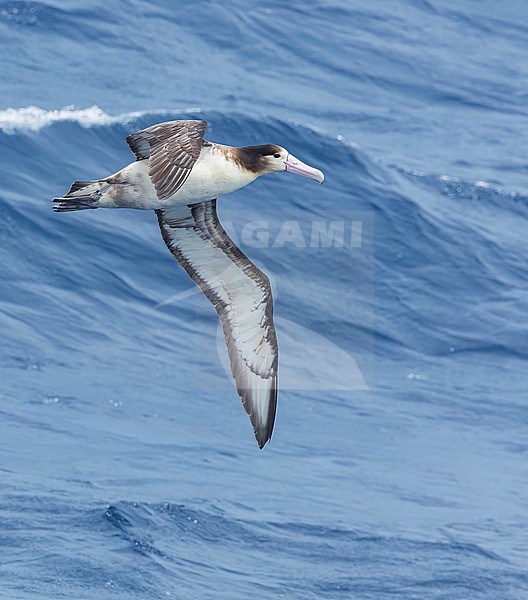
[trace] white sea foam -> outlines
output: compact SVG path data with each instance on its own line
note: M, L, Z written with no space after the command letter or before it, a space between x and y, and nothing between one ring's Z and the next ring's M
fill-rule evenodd
M110 115L97 106L81 109L70 106L54 110L47 110L34 106L23 108L10 108L0 111L0 131L11 134L21 131L37 131L55 122L62 121L70 121L79 123L82 127L102 126L117 123L125 123L149 114L155 115L193 113L201 112L199 108L172 109L174 110L161 109L146 111L138 111L123 113L116 115Z

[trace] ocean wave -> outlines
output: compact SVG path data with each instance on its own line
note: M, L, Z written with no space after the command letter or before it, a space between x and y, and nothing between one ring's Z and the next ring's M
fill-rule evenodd
M134 111L113 115L107 113L96 105L86 108L79 108L72 105L59 109L47 110L34 106L15 108L9 108L0 111L0 130L9 134L26 131L36 132L43 128L58 122L75 122L83 127L106 126L118 123L124 124L149 115L163 116L169 114L194 114L202 112L200 108L164 109L160 109L145 111Z
M375 159L355 144L299 122L290 123L271 118L254 118L240 113L200 112L196 109L137 111L112 116L98 108L49 111L33 109L10 109L0 114L0 122L11 137L0 153L7 170L0 201L4 207L0 221L0 234L7 240L31 226L33 243L45 257L53 250L49 239L63 235L53 243L66 247L68 234L75 235L75 243L95 250L87 258L81 253L74 266L61 264L62 282L71 294L77 269L82 281L89 265L104 291L103 303L135 301L153 307L189 287L176 273L175 285L154 285L149 277L158 271L157 266L134 282L117 262L104 260L105 253L134 258L136 267L156 262L162 246L156 232L150 232L148 216L96 211L96 215L74 215L62 220L51 214L48 199L61 192L76 178L91 179L107 175L133 159L123 139L132 127L139 128L160 120L185 116L206 118L210 124L209 139L243 145L265 140L288 143L295 153L329 173L324 186L311 188L288 176L281 178L280 196L266 192L277 178L270 178L235 196L244 200L244 211L239 210L234 196L219 203L222 219L240 233L246 223L266 219L270 235L282 224L293 220L302 229L320 217L362 224L362 243L354 252L330 253L321 261L315 248L260 248L248 248L253 259L266 265L279 291L278 300L286 303L282 317L300 331L314 331L314 339L324 331L321 314L341 324L328 342L335 350L353 348L356 362L369 346L364 336L375 336L379 344L393 344L435 355L449 353L451 347L473 351L493 347L481 332L479 319L500 320L507 338L494 343L518 356L522 345L502 315L486 305L473 325L461 322L456 313L449 319L450 307L472 293L474 298L501 292L504 280L518 277L513 248L496 226L497 217L509 223L526 204L526 197L482 182L471 183L443 175L426 175ZM341 303L352 286L358 304L349 316L336 306L327 306L324 294L315 295L304 309L302 322L295 309L301 291L311 298L308 281L316 275L319 289L327 289ZM387 286L384 294L373 300L373 265ZM383 319L399 297L409 309L396 319ZM169 314L191 314L194 299L165 312ZM481 262L481 272L473 270L460 277L466 260ZM432 316L421 300L426 296L440 303ZM341 382L351 378L335 377L327 367L323 379ZM445 281L449 274L450 298L443 300ZM329 264L341 274L336 279L328 271ZM159 277L168 268L159 261ZM148 318L159 319L159 309ZM141 253L137 246L136 239L142 239ZM437 256L444 256L444 264L438 264ZM16 136L29 131L39 135ZM41 181L36 194L35 177ZM297 372L290 363L289 372Z
M313 2L126 1L0 0L1 101L0 112L0 469L3 485L0 595L21 600L167 598L324 600L337 599L517 600L528 597L526 507L521 488L526 478L528 325L526 220L528 163L522 141L526 139L526 1L320 0ZM134 130L178 117L208 120L207 139L236 146L276 142L326 173L324 185L283 174L266 177L218 202L219 218L272 282L280 354L278 415L272 443L260 453L224 362L227 354L214 310L166 249L153 212L97 210L58 215L49 199L65 192L73 180L102 178L135 160L124 138ZM313 224L360 225L361 236L344 248L311 244ZM276 245L285 224L298 233L291 242Z
M187 567L206 573L214 560L218 576L217 585L236 573L239 579L238 593L243 596L248 582L242 574L251 573L252 577L262 577L273 564L273 577L266 588L269 594L283 594L296 598L334 597L352 592L364 598L392 598L395 590L411 590L429 595L438 585L453 598L462 598L465 590L474 590L476 584L482 592L494 590L494 578L512 577L520 587L527 587L528 578L515 574L501 557L475 544L443 539L416 539L409 535L389 536L374 532L356 531L340 527L327 527L304 522L270 522L242 517L240 507L216 507L205 503L163 504L154 505L132 502L120 502L105 509L105 519L124 541L122 551L138 553L154 568L176 575ZM293 582L288 576L288 565L294 557L302 563ZM382 570L385 576L376 584L369 582L370 574ZM417 556L420 556L421 574L416 578ZM244 555L244 568L239 567L237 556ZM463 558L464 564L458 564L458 557Z
M487 183L405 170L347 140L304 122L232 111L167 110L132 111L113 115L97 108L48 111L34 107L1 112L0 155L4 171L0 196L0 313L3 355L3 419L15 428L5 447L18 447L18 431L25 428L24 450L38 482L65 468L66 488L83 498L86 490L105 502L56 506L42 516L41 503L27 495L24 507L13 507L13 514L31 514L26 530L13 533L8 545L25 535L39 554L51 545L46 536L33 533L45 522L55 522L54 565L36 567L29 594L42 584L56 598L65 586L79 598L117 594L159 597L198 589L212 598L220 584L234 599L254 596L256 575L266 597L317 598L354 593L366 598L421 596L465 598L473 592L507 598L497 580L523 591L528 586L520 569L505 562L493 522L472 535L453 527L450 538L435 530L433 515L451 519L475 502L473 488L453 485L478 469L476 455L490 451L481 439L491 421L508 433L522 423L526 348L522 208L525 197ZM72 180L106 176L134 159L123 138L133 129L184 116L206 118L210 140L241 145L276 140L327 174L324 186L285 174L267 177L219 202L220 219L230 225L247 254L268 273L273 283L281 358L280 412L271 455L253 456L251 435L228 373L224 372L225 350L213 309L191 283L166 250L152 212L100 210L62 216L52 212L50 198L67 189ZM346 248L310 247L310 224L320 220L361 223L362 239ZM286 222L297 224L301 235L300 244L249 244L244 225L264 221L271 241ZM451 447L474 462L453 461L449 452L439 467L435 460ZM243 506L223 505L217 498L241 494ZM423 518L412 531L399 531L391 510L407 525ZM392 506L381 532L375 525L387 502ZM68 545L54 518L62 509ZM524 525L513 522L512 533L521 545ZM512 443L501 452L524 452L522 440ZM15 566L7 573L10 581L22 580ZM64 454L81 458L72 467L64 461ZM78 483L78 471L97 484ZM52 455L51 467L33 458ZM149 501L118 502L144 494ZM206 494L206 501L180 500ZM466 442L469 427L480 432ZM79 557L79 539L89 541ZM444 477L442 486L431 485L431 479ZM432 475L415 478L421 468ZM517 557L511 547L504 556ZM18 458L11 452L14 471Z
M135 121L145 120L151 117L159 117L160 121L164 119L189 118L208 118L201 107L167 108L131 111L112 115L95 105L85 108L78 108L73 105L69 105L62 108L47 110L37 106L19 107L11 107L0 111L0 131L10 135L27 132L37 132L56 123L76 123L84 128L112 126L117 124L125 125ZM443 174L429 174L414 170L392 163L384 164L382 159L369 159L356 142L347 140L343 135L330 136L325 129L310 124L295 121L282 124L290 127L303 129L307 134L311 132L319 138L344 147L368 164L363 165L375 178L375 164L386 170L380 181L387 181L386 174L387 170L392 170L412 180L442 188L447 195L469 200L478 200L495 195L520 203L528 201L528 195L514 190L509 190L482 180L471 182L465 181L460 177ZM233 125L232 118L221 113L209 112L213 120L225 120ZM267 121L267 127L272 130L277 128L273 119ZM242 122L247 122L248 118L241 114Z

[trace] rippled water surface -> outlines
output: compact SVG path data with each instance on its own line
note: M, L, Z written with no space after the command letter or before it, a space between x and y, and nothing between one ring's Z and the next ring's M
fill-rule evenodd
M279 2L57 1L0 1L0 382L0 467L1 476L0 596L7 599L182 598L524 599L528 596L526 483L528 475L527 342L527 140L528 12L524 2L319 0ZM132 159L124 136L151 123L178 118L203 118L210 123L207 138L232 145L276 142L325 172L325 185L285 175L269 176L219 202L220 218L244 250L269 274L274 288L281 357L281 397L273 442L259 451L224 364L225 353L215 314L165 248L153 214L121 210L54 215L49 202L75 179L99 178L117 170ZM320 223L344 225L343 245L314 244Z

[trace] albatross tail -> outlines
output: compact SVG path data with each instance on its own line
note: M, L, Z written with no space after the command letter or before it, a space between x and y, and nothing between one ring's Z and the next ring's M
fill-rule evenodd
M96 181L75 181L71 186L66 196L54 198L52 202L56 203L53 207L54 211L59 212L73 211L90 209L94 209L98 208L100 199L109 187L109 183L105 180L100 180Z

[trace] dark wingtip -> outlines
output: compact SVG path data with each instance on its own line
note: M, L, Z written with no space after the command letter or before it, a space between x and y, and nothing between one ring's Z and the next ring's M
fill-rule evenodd
M260 449L262 450L267 443L271 440L272 436L275 415L274 413L270 424L263 428L258 428L254 427L254 432L255 438Z
M255 435L259 449L261 449L262 450L266 444L271 438L261 439L257 436L257 434Z
M250 414L250 418L257 443L260 449L263 449L266 444L271 440L274 428L275 418L276 420L277 402L278 391L277 386L277 380L274 376L273 382L273 386L270 390L268 412L266 420L263 422L257 418ZM245 400L244 405L249 404Z

